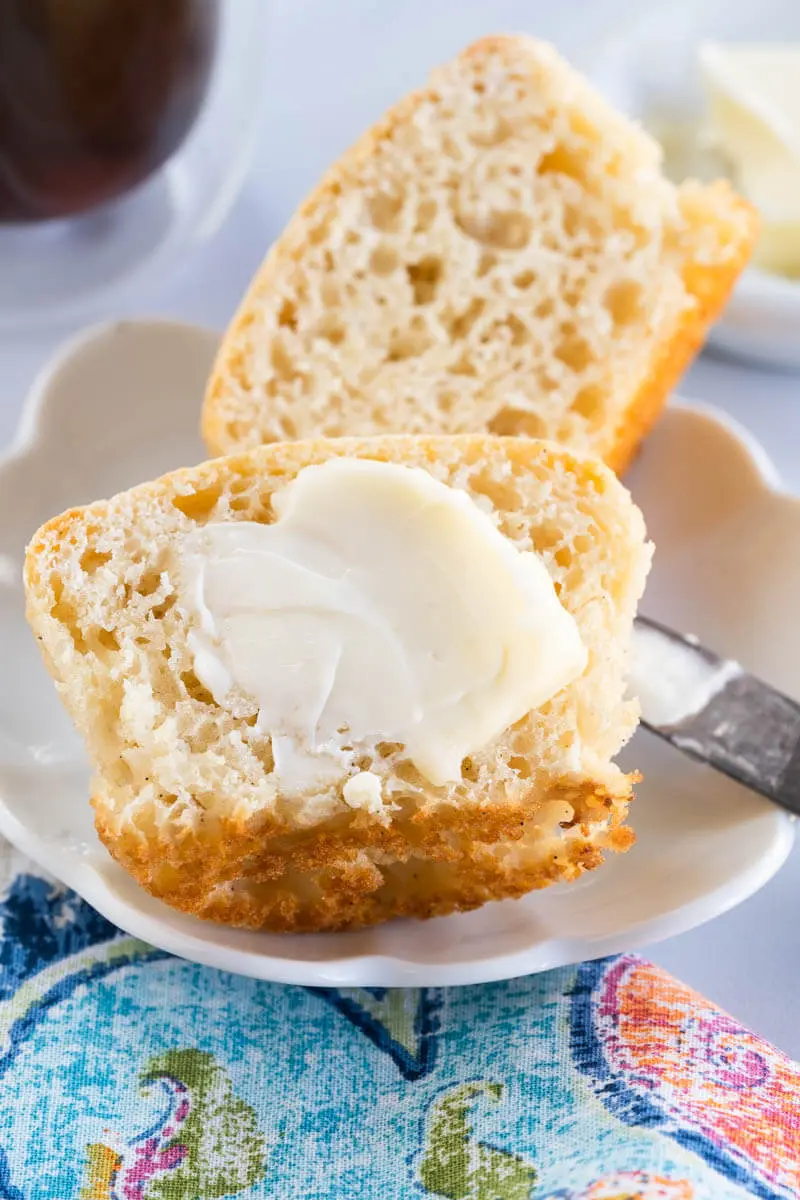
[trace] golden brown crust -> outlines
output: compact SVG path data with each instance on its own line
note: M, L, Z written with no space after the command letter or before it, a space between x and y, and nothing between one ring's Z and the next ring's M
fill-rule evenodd
M604 457L607 464L618 474L622 474L631 462L639 445L655 423L669 396L701 348L711 327L721 314L742 271L748 263L757 237L759 222L757 211L724 181L719 181L707 190L714 193L721 208L727 207L733 220L748 231L729 243L737 249L726 260L708 265L698 262L689 262L684 271L684 283L697 303L685 312L674 334L663 346L654 361L648 376L624 414L624 419L614 434L612 444Z
M416 814L412 821L413 837L366 821L338 831L312 830L304 836L257 819L245 825L225 820L192 831L179 841L151 830L146 834L111 820L102 796L93 798L98 834L114 858L150 893L179 910L211 921L277 932L304 932L363 927L397 917L424 918L473 909L488 901L515 898L557 882L569 882L603 863L604 851L625 852L635 841L632 831L623 825L636 776L624 777L616 795L586 783L578 800L573 782L564 784L562 795L587 817L562 837L545 836L536 821L542 803L507 805L502 811L484 812L478 822L473 811L450 810Z

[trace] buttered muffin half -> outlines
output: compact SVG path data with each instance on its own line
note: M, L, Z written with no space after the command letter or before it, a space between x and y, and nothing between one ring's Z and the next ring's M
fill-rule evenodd
M634 780L612 762L637 723L637 707L623 696L632 624L651 558L642 518L623 486L603 464L532 439L477 436L401 437L270 445L179 471L115 497L56 517L35 534L26 559L27 615L64 703L84 739L94 769L93 802L99 835L113 856L150 892L183 911L220 922L274 930L321 930L359 926L404 914L427 918L576 877L634 840L624 823Z

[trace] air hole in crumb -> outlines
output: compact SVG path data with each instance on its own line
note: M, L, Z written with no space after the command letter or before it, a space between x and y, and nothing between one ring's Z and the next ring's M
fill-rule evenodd
M50 581L56 600L50 610L50 615L65 626L77 651L82 654L86 654L89 648L79 624L77 611L73 604L63 598L63 584L57 576Z
M504 512L513 512L517 506L519 499L516 487L511 479L504 480L492 476L491 471L485 470L470 476L469 484L472 491L489 499L496 510Z
M497 264L497 258L495 255L483 252L480 257L476 273L478 278L484 278Z
M242 421L234 420L225 423L225 429L228 439L233 443L239 443L245 440L251 432L246 423Z
M385 245L380 245L373 251L370 261L370 270L375 274L379 276L386 276L392 273L398 267L398 255L392 247Z
M567 546L562 546L555 553L554 558L557 565L563 569L567 569L572 565L573 557L571 547Z
M579 555L588 553L594 548L595 540L593 536L585 532L574 537L572 544L573 551Z
M415 227L415 232L427 232L433 223L437 214L438 208L437 203L431 199L426 199L421 201L417 211Z
M113 631L103 628L99 628L96 632L96 640L103 649L114 651L118 651L120 647L119 642Z
M271 774L275 768L275 763L271 737L260 737L248 742L249 749L262 765L266 774ZM255 724L256 717L251 724Z
M100 552L90 547L85 550L80 559L80 567L86 574L91 575L101 566L105 564L110 560L112 556L110 552Z
M270 361L278 380L289 381L295 378L297 374L293 358L281 340L275 339L272 343L270 350Z
M498 329L506 329L510 332L511 338L511 346L518 347L527 344L530 340L530 332L527 327L515 314L511 313L499 324Z
M436 395L436 403L439 411L445 414L451 413L455 405L457 398L456 394L450 391L442 391Z
M169 595L162 602L152 607L150 612L154 619L161 621L175 604L175 595Z
M452 313L444 318L447 330L451 338L456 339L466 338L486 307L486 301L476 296L467 307L459 313Z
M525 270L518 273L513 279L514 286L522 290L526 289L533 285L537 279L536 273L531 270Z
M616 208L613 215L613 227L621 232L624 228L628 245L632 243L634 247L641 249L648 244L651 234L650 230L636 221L629 208ZM677 243L673 240L676 236L667 229L665 233L665 248L670 252Z
M159 572L151 571L144 574L141 578L136 588L136 592L140 595L145 597L150 595L157 591L161 584L161 577Z
M526 214L518 211L494 211L484 218L469 214L455 214L455 223L469 237L483 244L506 250L520 250L528 244L532 231L532 222Z
M531 774L531 766L529 761L524 757L516 755L510 757L508 761L509 768L512 769L519 778L526 779L530 778Z
M215 703L213 696L197 677L193 671L186 671L181 674L180 678L186 691L190 698L200 703L208 705L214 705Z
M556 146L554 150L542 157L537 168L539 174L555 173L567 176L579 181L583 181L586 173L586 163L584 158L570 149L563 146Z
M366 206L369 219L374 228L384 231L391 231L396 230L404 202L403 193L379 191L366 198Z
M469 135L469 139L472 144L482 147L490 147L500 145L509 139L513 134L513 126L504 116L498 116L493 123L484 128L472 131Z
M586 339L571 329L566 328L563 333L562 339L554 351L554 355L569 368L576 373L582 372L593 360L594 356L591 348Z
M569 117L570 130L580 138L593 144L597 142L599 134L596 127L588 119L585 114L578 110L571 110Z
M294 440L297 436L297 428L295 422L287 416L282 416L279 423L283 437L288 440Z
M307 235L308 244L312 246L320 245L328 237L330 230L330 219L326 217L324 220L311 227Z
M286 299L282 304L278 314L278 322L280 326L289 328L293 333L297 328L297 311L296 306L293 301Z
M204 812L212 810L215 806L217 798L216 792L210 791L205 791L193 794L191 798L193 804Z
M581 217L579 212L573 205L566 205L563 210L562 217L562 224L565 234L571 238L575 237L580 227L581 221Z
M641 315L642 288L640 284L632 280L625 280L614 284L607 289L604 299L604 304L616 326L623 327L634 323Z
M149 638L141 636L137 636L134 640L135 645L141 648L147 648L150 644Z
M461 767L461 774L462 778L470 782L474 783L478 781L480 773L480 769L477 763L470 757L466 757L462 760Z
M444 155L454 163L459 163L463 158L463 145L461 141L455 139L449 135L445 135L442 141L442 150Z
M245 496L235 496L229 503L230 510L234 512L244 512L248 510L250 506L250 500Z
M394 775L402 781L408 784L416 785L420 785L420 776L418 770L410 760L402 760L394 766ZM403 803L401 798L395 797L395 802Z
M320 287L320 292L321 298L324 304L330 307L334 307L340 304L341 300L341 296L339 288L336 282L331 279L322 279Z
M375 748L380 757L385 759L397 754L403 750L403 744L395 742L378 742Z
M452 374L468 377L476 377L478 373L477 369L475 365L467 354L462 354L450 368Z
M488 422L488 431L498 436L527 436L535 438L544 436L546 432L546 425L543 419L535 413L529 411L506 406L499 410Z
M434 299L439 281L442 275L442 260L436 256L426 256L416 263L408 265L406 269L409 282L413 291L414 303L418 305L428 304Z
M564 534L558 525L545 523L532 530L532 536L536 552L541 554L560 545Z
M337 317L332 314L324 316L317 329L317 335L328 341L332 345L339 345L344 341L346 332Z
M405 333L395 335L391 340L386 358L389 363L399 362L422 355L430 346L431 342L429 337L409 331Z
M191 520L199 521L208 517L218 502L221 494L221 487L217 484L212 484L205 488L201 488L193 492L173 497L172 502L175 507Z
M587 419L592 419L602 412L604 397L603 389L597 384L587 384L578 391L571 405L572 410Z

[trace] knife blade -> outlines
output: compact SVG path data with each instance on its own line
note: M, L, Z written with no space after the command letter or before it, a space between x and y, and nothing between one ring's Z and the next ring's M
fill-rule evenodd
M715 654L690 635L680 634L649 618L637 617L634 628L630 693L640 699L642 725L686 755L707 764L795 814L800 816L800 704L742 669L738 663Z

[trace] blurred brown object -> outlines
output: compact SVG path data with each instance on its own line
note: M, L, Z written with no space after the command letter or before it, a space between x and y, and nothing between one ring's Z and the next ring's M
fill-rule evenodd
M173 154L191 130L207 90L217 39L220 0L0 0L0 221L33 221L78 214L120 195L147 178Z

